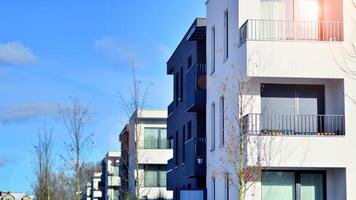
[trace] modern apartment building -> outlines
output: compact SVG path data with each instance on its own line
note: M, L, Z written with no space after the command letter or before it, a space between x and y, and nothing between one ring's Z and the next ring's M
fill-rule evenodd
M127 183L127 191L133 196L140 195L139 199L156 199L161 198L168 199L172 199L172 192L166 190L166 179L167 163L168 159L172 157L172 151L171 146L167 138L166 128L167 112L160 110L137 110L130 119L128 123L120 134L120 138L122 150L121 168L128 170L123 170L121 178L124 184L123 189ZM122 142L127 142L126 144Z
M205 180L206 172L206 116L205 112L206 108L206 30L205 19L200 18L195 20L185 35L167 63L167 74L173 75L173 82L174 99L168 107L167 132L168 138L173 145L173 157L168 161L167 184L168 190L172 190L174 199L184 199L184 196L191 195L202 198L205 198L206 184Z
M120 200L125 200L128 198L129 186L128 182L129 170L129 134L128 129L126 124L119 136L119 140L121 145L121 156L119 166L119 174L121 182L120 188Z
M90 185L90 193L88 190L87 193L89 194L90 200L101 200L103 199L102 184L101 182L102 174L101 172L95 172L91 178Z
M237 185L236 168L227 162L235 138L240 135L239 122L244 124L244 131L249 135L245 138L247 150L244 159L250 168L261 167L262 173L259 179L254 180L244 195L246 200L356 200L356 161L354 157L356 141L356 87L355 74L356 68L354 60L356 35L356 13L355 2L350 0L208 0L206 4L207 16L207 182L207 200L237 199ZM264 148L255 148L262 144Z
M101 180L102 186L103 200L119 200L120 187L121 183L119 172L120 152L108 152L105 157L102 161L101 163L102 175Z

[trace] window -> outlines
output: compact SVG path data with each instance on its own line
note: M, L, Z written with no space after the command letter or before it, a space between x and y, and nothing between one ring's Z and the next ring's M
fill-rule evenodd
M215 200L216 199L215 194L216 187L215 184L215 177L212 177L211 180L211 189L212 187L211 191L212 191L211 195L213 200Z
M225 11L224 16L224 60L228 59L228 55L229 47L228 43L229 43L229 16L228 11Z
M169 141L167 139L167 133L165 128L144 128L144 149L171 149Z
M224 132L225 123L224 112L224 97L220 97L220 114L219 118L220 124L219 122L220 127L219 134L219 143L220 147L223 146L224 146L224 138L225 140L224 135L225 137Z
M147 165L145 169L144 170L144 183L145 187L166 187L166 167L162 165Z
M182 102L183 100L183 67L180 68L179 79L179 101Z
M187 135L188 133L187 137L187 141L188 140L192 138L192 121L189 121L187 127L188 125Z
M182 133L182 151L183 149L182 154L182 163L186 162L185 161L185 148L186 134L185 126L183 126Z
M215 28L214 26L211 30L211 73L212 75L215 71L215 49L216 44L215 41L216 43L215 36Z
M174 146L175 154L175 162L176 166L178 166L179 160L179 144L178 131L176 131L175 138L175 148Z
M192 65L192 56L189 56L188 59L188 67L189 69Z
M325 200L326 196L325 185L325 172L320 172L310 171L306 172L302 171L265 171L262 175L262 200Z
M225 175L225 199L228 200L229 200L229 183L230 185L229 180L229 175L227 172Z
M215 150L215 103L212 103L211 106L211 123L210 121L211 127L211 145L210 149L211 151Z
M324 120L318 115L323 115L325 112L325 89L323 85L301 85L295 84L291 85L287 84L261 84L261 99L262 113L264 117L260 124L263 130L267 130L271 131L276 130L283 130L283 133L288 134L314 134L326 132L332 132L335 130L342 130L343 128L342 123L334 122L329 123L328 120ZM268 115L275 116L273 120L266 117ZM333 130L327 129L333 125ZM288 115L289 119L286 119Z
M178 89L179 85L179 73L175 73L174 76L174 99L176 106L178 105L179 93L179 87Z

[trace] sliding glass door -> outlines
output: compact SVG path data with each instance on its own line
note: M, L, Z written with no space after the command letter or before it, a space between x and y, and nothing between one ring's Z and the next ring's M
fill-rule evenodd
M323 187L323 175L319 173L301 173L300 176L300 182L301 186L300 190L301 194L301 200L324 200Z
M326 195L325 186L325 172L320 172L286 171L264 171L262 178L262 200L325 200L325 193Z
M272 39L289 40L293 39L304 40L317 40L319 37L319 14L320 0L261 0L261 20L257 26L261 29L259 34L262 34L261 39Z
M295 174L292 172L266 172L263 174L262 191L262 200L295 200Z

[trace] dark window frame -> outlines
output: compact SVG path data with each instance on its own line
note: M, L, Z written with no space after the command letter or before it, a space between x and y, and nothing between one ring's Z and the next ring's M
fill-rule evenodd
M154 185L148 185L146 182L145 174L144 176L144 186L147 187L166 187L166 181L165 183L161 183L161 177L160 172L165 172L167 171L167 167L164 165L147 164L144 166L144 173L146 172L145 171L148 171L148 167L156 167L155 173L157 173L157 175L156 184ZM167 177L166 178L167 180Z
M261 187L263 183L263 173L266 172L293 172L295 175L295 200L301 200L300 194L301 188L301 178L300 180L301 174L320 174L322 175L323 183L323 200L327 200L327 176L326 178L327 173L326 170L262 170L261 183ZM262 190L262 186L261 189ZM262 191L261 192L262 195Z
M190 120L187 125L187 130L188 128L187 133L187 140L190 140L192 137L192 121Z
M186 129L185 124L182 128L182 163L185 163L185 149L186 135Z
M188 69L191 68L191 67L193 64L192 60L193 62L192 57L192 56L191 54L188 58Z
M216 48L216 29L214 25L211 29L211 66L210 73L211 75L214 74L216 66L216 52L215 54Z
M229 57L229 12L230 11L226 10L224 12L224 61L228 59Z
M157 148L150 147L146 147L145 142L146 141L145 138L145 133L144 136L144 144L143 149L170 149L172 148L170 143L168 139L166 137L165 141L166 139L166 147L164 147L162 143L164 140L162 138L162 130L165 130L167 133L167 128L155 127L144 127L144 134L146 129L157 129L158 131L157 144Z

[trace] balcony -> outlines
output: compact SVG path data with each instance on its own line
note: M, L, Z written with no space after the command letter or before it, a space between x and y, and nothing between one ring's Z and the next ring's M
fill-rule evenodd
M253 41L305 41L343 41L343 21L293 21L275 20L253 19L249 19L244 23L240 29L240 45L244 44L245 42L250 40Z
M186 110L189 112L194 112L198 111L205 110L206 96L206 64L198 64L196 63L191 66L186 73L186 83L187 87L185 96L186 97L185 104Z
M171 171L172 170L176 167L176 163L174 158L172 158L168 160L167 165L167 171Z
M174 181L176 177L175 176L176 172L175 174L176 163L174 158L172 158L168 160L167 167L167 189L172 190L175 188L176 184L176 182Z
M204 176L206 173L206 167L205 169L206 163L206 140L205 138L201 138L193 137L185 143L185 177L187 178L197 176Z
M176 105L174 101L170 103L168 107L168 116L170 116L174 111L176 107Z
M298 136L332 136L345 135L345 120L344 115L303 115L281 114L249 114L243 117L243 129L250 135L275 136Z

